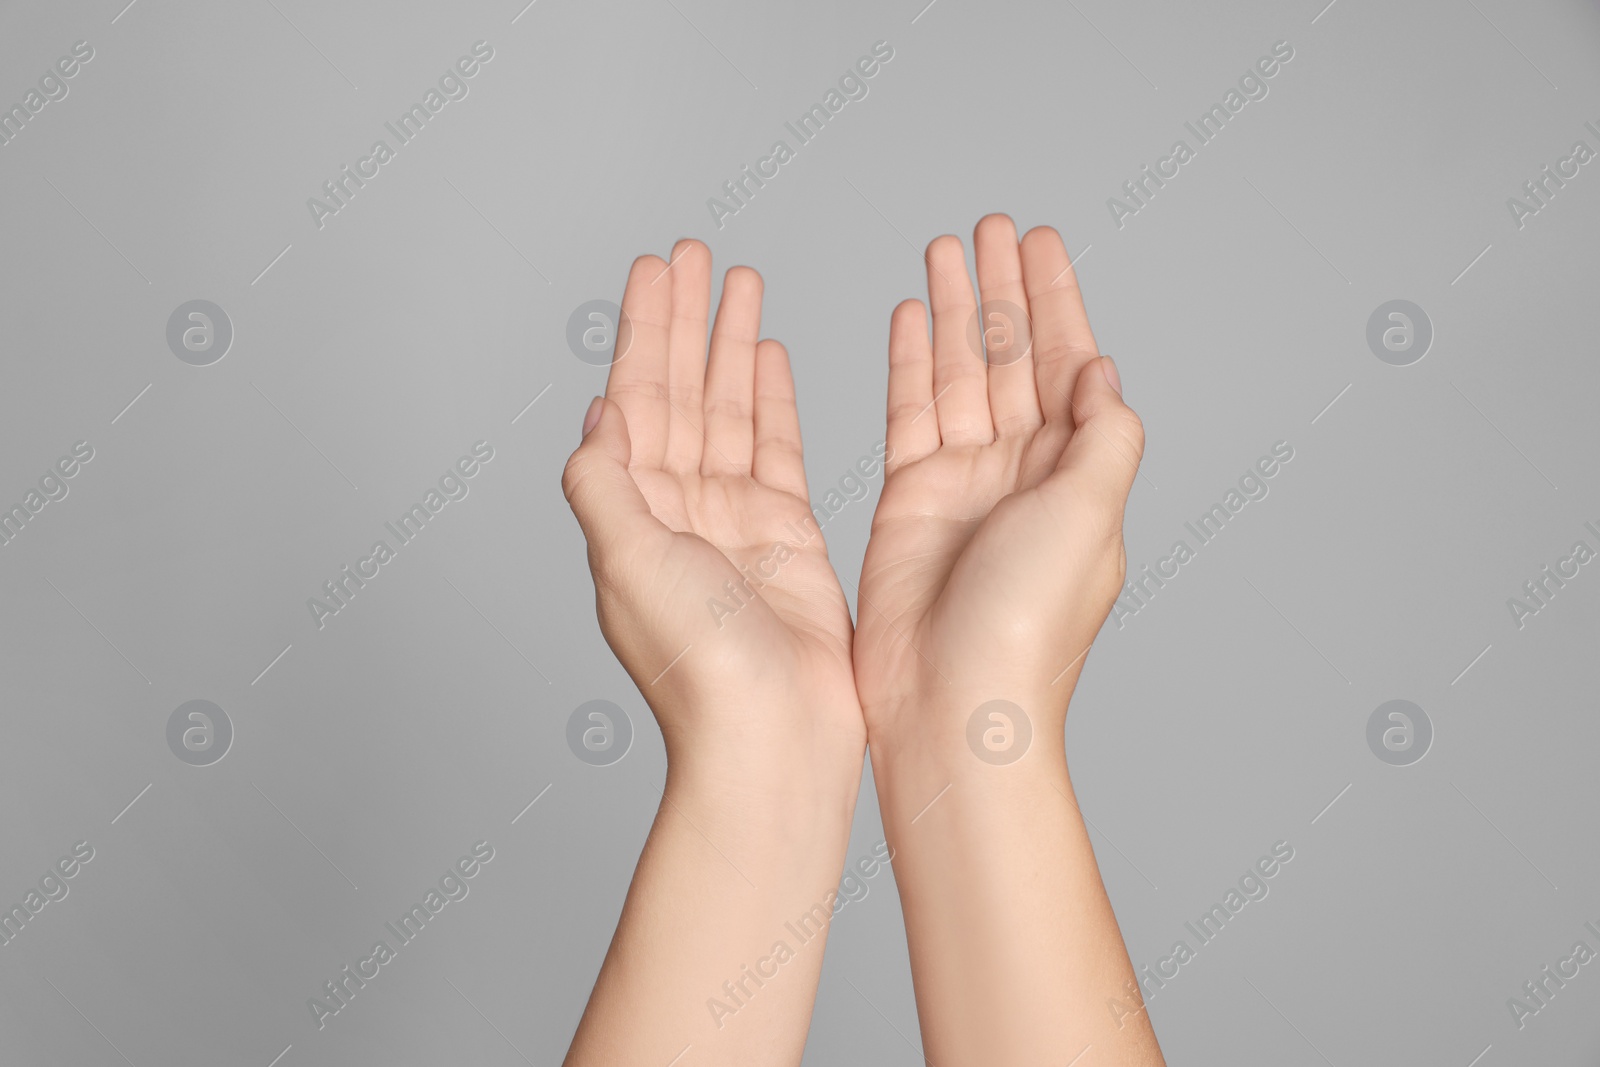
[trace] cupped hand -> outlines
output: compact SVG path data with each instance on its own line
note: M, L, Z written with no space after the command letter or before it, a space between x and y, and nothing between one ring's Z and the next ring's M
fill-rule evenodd
M850 663L852 629L849 611L809 506L793 382L784 346L759 338L763 279L747 266L728 270L707 349L712 257L704 244L687 239L675 245L670 262L644 255L631 268L605 398L596 398L585 418L585 437L566 465L562 485L586 536L602 632L659 719L672 761L703 758L747 765L757 775L764 759L842 759L857 779L865 736Z
M946 707L950 720L992 698L1025 699L1062 714L1086 653L1124 582L1123 509L1144 448L1141 421L1122 400L1116 368L1098 353L1067 251L1054 229L1034 228L1019 242L1010 218L992 214L978 223L974 237L983 319L979 343L978 308L959 238L934 239L926 254L932 338L921 302L908 300L895 309L890 328L887 438L891 455L862 570L854 653L857 685L871 734L917 735Z

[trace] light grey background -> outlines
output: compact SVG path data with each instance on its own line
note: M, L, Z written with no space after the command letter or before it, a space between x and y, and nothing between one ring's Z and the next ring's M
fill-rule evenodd
M80 439L96 455L0 554L3 618L0 903L13 904L80 839L96 855L0 954L4 1064L554 1064L564 1052L614 924L665 768L659 732L596 630L580 535L559 495L558 474L603 374L566 349L567 316L586 300L618 299L630 258L692 235L767 277L766 329L794 355L813 492L820 496L881 438L888 311L923 288L922 246L992 210L1061 229L1150 444L1126 523L1130 565L1152 564L1278 440L1295 459L1132 620L1102 632L1068 719L1075 778L1135 965L1152 964L1279 839L1296 857L1149 1005L1171 1064L1592 1064L1600 1059L1600 963L1587 966L1519 1031L1506 1002L1600 923L1595 706L1600 564L1590 564L1519 630L1506 601L1599 524L1594 296L1600 164L1588 165L1519 229L1505 202L1600 124L1600 11L1578 1L984 3L754 5L698 0L310 4L305 0L75 0L0 7L0 104L11 106L79 39L96 55L0 154L4 387L0 391L0 501L9 506ZM886 876L834 928L806 1062L915 1064L917 1031L898 902ZM479 839L496 850L469 890L319 1032L306 1004ZM320 631L305 605L480 439L496 450L469 488ZM855 101L720 230L705 204L880 39L896 54ZM480 39L495 57L344 209L318 229L305 204ZM1281 39L1295 52L1268 87L1121 229L1106 204ZM609 768L581 764L564 742L568 713L597 697L622 704L636 727L632 751ZM1395 368L1367 348L1367 316L1393 298L1425 308L1437 336L1424 360ZM1436 734L1424 761L1395 768L1367 748L1367 717L1393 697L1421 705ZM194 368L167 349L167 316L193 298L225 308L235 339L220 363ZM225 760L191 767L167 748L167 718L189 699L216 701L235 728ZM833 559L854 580L871 515L861 501L827 526ZM866 855L882 833L868 780L850 851Z

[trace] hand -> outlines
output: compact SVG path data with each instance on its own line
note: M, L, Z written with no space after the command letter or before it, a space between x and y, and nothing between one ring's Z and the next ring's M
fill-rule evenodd
M1117 370L1097 350L1066 249L1054 229L1035 228L1019 243L1011 219L993 214L978 223L974 238L989 357L974 350L976 304L959 238L943 236L930 243L926 257L933 326L930 345L922 303L910 299L895 309L890 329L887 439L891 457L864 561L854 654L857 683L870 734L923 739L965 730L965 715L989 699L1006 698L1048 713L1035 738L1058 726L1085 654L1122 586L1126 564L1121 535L1123 507L1143 449L1142 423L1121 398ZM1003 301L1014 311L989 307Z
M705 244L683 240L668 263L649 255L634 261L623 300L624 318L605 396L590 406L582 443L567 464L562 484L587 538L602 632L656 714L666 742L669 770L660 808L638 864L611 947L567 1056L568 1066L675 1063L692 1045L694 1063L761 1067L799 1063L820 977L824 938L814 935L763 989L747 976L752 965L772 979L774 941L797 916L827 916L828 893L838 885L862 770L865 734L850 663L850 615L807 500L793 382L783 346L759 337L762 282L748 267L729 270L706 356L711 263Z
M854 665L872 751L872 766L907 929L925 1056L930 1063L1018 1065L1056 1062L1092 1046L1098 1062L1160 1067L1161 1055L1146 1012L1113 1019L1105 1006L1138 990L1068 773L1063 728L1068 699L1088 649L1124 581L1121 516L1144 444L1140 421L1122 401L1115 367L1098 354L1063 243L1053 229L1034 229L1020 244L1009 218L989 215L974 232L986 345L978 346L974 297L958 238L938 237L926 253L933 326L931 345L920 303L902 303L891 320L888 439L892 457L864 560ZM997 748L998 760L969 747L968 722L990 700L1010 700L1032 724L1028 748Z
M597 398L585 418L585 437L566 465L562 485L587 538L602 632L659 719L671 762L743 769L752 782L781 762L800 779L840 764L853 797L865 741L850 663L852 630L848 608L809 507L792 377L783 345L759 338L763 283L754 269L735 266L726 277L707 356L706 337L711 277L710 251L699 241L680 241L669 264L652 255L635 260L627 282L618 345L627 347L611 366L605 398Z

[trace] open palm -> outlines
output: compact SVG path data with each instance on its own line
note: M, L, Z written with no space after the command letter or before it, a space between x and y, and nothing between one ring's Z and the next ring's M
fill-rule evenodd
M994 678L1032 696L1047 692L1057 679L1073 677L1123 581L1122 511L1144 445L1140 421L1121 401L1115 370L1098 353L1065 248L1054 229L1034 229L1020 243L1009 217L990 216L979 222L974 239L983 312L979 342L978 308L959 238L938 237L927 250L932 339L920 301L905 301L893 313L889 349L888 441L892 457L863 564L855 658L857 685L870 725L899 726L919 696L940 689L970 708L996 695Z
M677 718L723 714L725 730L744 735L792 725L763 721L767 710L803 699L817 708L823 725L846 733L861 730L850 665L851 623L847 606L808 506L794 389L786 352L775 340L758 341L763 285L757 272L738 266L727 273L707 355L711 267L709 250L699 241L681 241L668 264L655 256L640 257L630 271L605 399L590 411L586 438L568 465L563 484L588 540L602 630L655 711L670 739Z

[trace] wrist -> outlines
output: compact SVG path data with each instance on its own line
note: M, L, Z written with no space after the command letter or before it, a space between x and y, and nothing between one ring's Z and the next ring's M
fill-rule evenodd
M910 690L865 714L873 765L894 769L921 764L953 774L973 773L984 767L1006 768L1064 760L1064 722L1071 691L1071 685L1021 687L966 684L959 680Z
M831 716L814 710L802 714L757 716L762 709L744 708L744 722L717 730L682 731L664 728L668 766L665 790L668 798L715 811L717 820L759 824L816 820L849 822L860 785L865 755L865 729L858 709L851 707L848 715Z
M670 760L661 801L661 817L683 819L748 877L765 886L772 877L757 877L757 870L781 873L783 881L796 876L804 880L819 871L833 871L848 840L862 772L862 754L859 749L854 763L791 768L767 762L749 761L736 768L700 759ZM834 873L821 876L824 882L832 878Z

